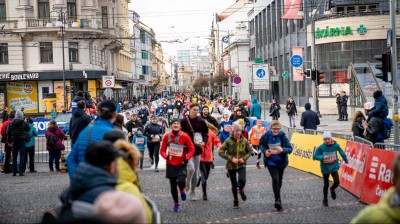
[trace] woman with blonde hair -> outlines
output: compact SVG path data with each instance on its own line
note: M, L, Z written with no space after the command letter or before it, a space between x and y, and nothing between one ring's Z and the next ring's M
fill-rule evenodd
M207 182L213 162L214 158L214 145L217 150L221 147L221 143L217 135L218 135L218 129L210 123L207 122L208 132L208 140L207 144L203 147L203 152L200 156L200 167L201 177L199 178L199 182L198 184L202 183L203 196L203 200L208 200L207 195Z
M47 128L45 136L46 138L46 147L49 152L49 167L51 172L53 172L54 171L53 166L53 161L55 164L56 170L57 172L61 172L59 164L60 164L61 152L61 151L65 149L63 142L62 142L65 136L64 132L57 126L57 122L55 120L51 120L48 125L48 130Z
M282 210L281 196L281 192L282 182L284 170L288 164L288 156L293 150L292 146L289 140L281 129L281 123L277 120L273 120L270 124L270 130L264 134L261 138L259 147L261 151L264 156L264 163L265 167L267 167L272 179L272 185L275 198L275 202L274 206L278 211Z
M352 123L351 130L353 132L353 136L356 136L361 138L365 138L365 135L363 135L364 131L364 129L362 123L366 120L364 115L361 111L357 111L354 116Z

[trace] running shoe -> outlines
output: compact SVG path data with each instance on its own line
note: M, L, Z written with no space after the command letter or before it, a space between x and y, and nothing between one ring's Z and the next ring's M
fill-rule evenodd
M281 211L283 209L282 206L282 205L280 201L276 201L275 204L275 209L276 207L277 211Z
M335 190L331 190L331 197L334 201L335 200L337 196L336 197L336 193Z
M178 204L174 204L173 208L172 206L172 211L177 212L181 211L180 210L180 205Z
M189 192L189 197L191 201L196 201L197 199L195 192L191 192L190 194Z
M238 193L239 192L241 197L243 201L246 201L247 199L247 197L245 193L244 194L244 190L242 190L238 189Z
M159 170L157 166L155 168L155 172L159 172Z
M180 193L182 201L186 201L187 197L187 195L185 191L181 191Z
M323 199L323 206L328 206L328 200L327 199Z
M234 201L233 206L234 209L238 209L239 207L239 201Z

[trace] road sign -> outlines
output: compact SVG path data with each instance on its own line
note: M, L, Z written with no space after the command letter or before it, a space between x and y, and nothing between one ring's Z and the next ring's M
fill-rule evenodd
M269 90L270 88L270 80L269 65L267 64L253 64L252 68L253 76L253 89L256 90Z
M240 86L234 86L234 92L240 92Z
M102 76L102 87L105 88L114 88L115 86L115 77L113 76Z
M234 84L240 84L241 82L241 77L239 76L235 76L233 79Z
M303 63L303 58L299 55L293 55L290 60L291 65L294 67L300 67Z
M222 42L227 44L229 41L229 36L226 36L222 37Z
M232 70L228 70L227 72L227 76L232 76L233 72Z

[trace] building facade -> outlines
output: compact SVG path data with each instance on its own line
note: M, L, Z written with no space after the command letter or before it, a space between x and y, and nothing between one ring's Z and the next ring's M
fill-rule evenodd
M133 80L130 62L132 58L129 47L129 40L120 39L129 36L127 18L127 11L129 0L88 0L84 1L68 0L35 0L4 0L0 12L0 27L2 27L0 39L0 107L7 107L14 110L24 108L27 114L42 114L53 109L53 102L57 111L68 110L73 93L71 91L88 91L93 98L104 97L104 91L101 80L103 75L114 75L116 79L115 87L108 96L118 100L124 99L131 94L130 90L126 89ZM51 96L51 104L46 98Z

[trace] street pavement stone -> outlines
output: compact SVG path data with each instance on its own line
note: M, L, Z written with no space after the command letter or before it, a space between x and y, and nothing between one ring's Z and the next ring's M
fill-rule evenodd
M229 180L226 176L226 170L220 167L212 170L208 183L208 201L202 201L201 187L196 189L197 201L183 201L181 210L178 214L171 211L173 201L170 192L169 181L165 177L165 171L156 172L148 165L146 169L138 171L143 192L156 202L165 223L348 223L365 205L359 202L357 198L341 188L337 189L338 199L329 201L330 207L322 207L322 179L314 175L291 168L285 170L282 189L282 201L284 210L278 213L273 206L274 201L271 178L266 168L257 169L252 165L247 166L247 180L245 191L248 199L244 202L240 201L238 209L232 209L233 199ZM49 173L46 164L37 164L38 173L28 173L23 177L0 174L0 223L35 223L40 222L42 215L46 210L54 207L59 203L58 196L69 184L68 175L63 173Z

